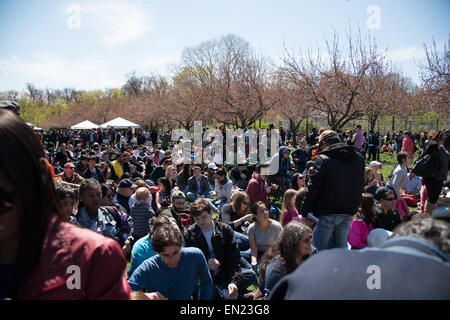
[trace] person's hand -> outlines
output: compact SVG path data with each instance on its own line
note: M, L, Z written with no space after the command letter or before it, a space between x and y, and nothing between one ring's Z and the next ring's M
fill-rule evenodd
M159 292L152 292L150 293L145 293L146 296L151 300L169 300L166 297Z
M248 214L243 217L243 221L247 221L251 222L253 218L253 214Z
M276 190L278 186L275 184L271 184L271 188L272 190Z
M213 258L210 258L208 261L208 266L210 270L215 272L216 271L218 270L221 264L220 263L217 259Z
M237 286L233 283L230 283L228 286L228 298L232 298L237 295L238 291L238 290Z

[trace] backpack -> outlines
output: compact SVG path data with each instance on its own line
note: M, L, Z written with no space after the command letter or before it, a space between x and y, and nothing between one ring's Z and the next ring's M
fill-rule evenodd
M438 155L438 150L431 144L427 149L422 152L413 164L411 168L412 172L418 176L425 178L433 178L439 174L440 165Z

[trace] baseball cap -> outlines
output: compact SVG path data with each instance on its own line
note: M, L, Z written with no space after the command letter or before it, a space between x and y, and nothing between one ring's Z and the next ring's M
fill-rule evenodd
M377 161L373 161L371 162L370 163L370 167L372 167L382 165L382 163Z
M385 186L378 188L375 194L375 199L378 200L384 199L389 192L393 192L392 191L389 187Z
M137 187L137 185L133 183L130 179L123 179L119 182L118 187L119 188L126 188Z
M216 163L212 162L208 164L208 169L211 169L216 170L219 168L214 164Z
M319 136L319 139L318 143L321 143L323 141L330 140L328 139L334 138L339 140L340 141L339 137L335 131L331 130L326 130Z
M384 229L380 228L375 228L377 229L374 229L368 234L367 239L367 243L369 247L378 247L388 240L393 233Z
M186 197L184 193L180 190L178 189L174 189L172 193L171 199L173 200L179 198L187 199L186 198Z

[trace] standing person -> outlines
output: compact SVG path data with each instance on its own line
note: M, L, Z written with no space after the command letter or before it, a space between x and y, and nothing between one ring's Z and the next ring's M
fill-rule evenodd
M362 145L364 142L364 136L362 131L361 130L361 124L360 126L359 124L354 127L355 132L352 138L351 142L356 150L359 152L361 152Z
M411 161L415 160L414 159L414 142L409 131L405 131L403 135L402 147L401 151L404 152L408 153L409 156Z
M191 206L191 212L196 223L184 231L184 242L186 247L195 247L201 249L206 259L214 284L214 299L229 299L245 293L245 289L257 279L250 268L244 275L240 266L240 254L233 229L230 226L219 221L214 221L212 217L212 212L210 204L206 199L197 199Z
M311 229L307 226L298 222L292 222L283 229L277 239L263 257L258 268L259 280L259 291L267 298L272 290L282 277L293 272L312 254L311 241L312 240Z
M396 152L398 153L401 152L402 148L403 140L403 131L398 131L400 132L395 135L396 148Z
M315 144L316 142L316 138L319 134L317 132L316 128L312 128L312 133L309 135L308 140L308 144L311 146Z
M348 242L352 249L361 249L367 247L367 237L370 231L373 230L373 224L375 220L375 205L374 196L370 193L362 193L361 204L360 210L356 213L350 226L348 237Z
M369 132L368 143L368 152L367 150L368 156L368 161L372 161L376 160L377 156L378 143L378 139L376 135L373 130L370 130Z
M167 224L158 228L151 236L151 242L156 255L144 261L133 273L129 279L128 282L132 291L140 291L144 289L149 293L149 297L154 300L190 300L198 288L198 300L211 300L213 296L213 281L205 258L201 250L197 248L182 247L182 235L179 229L175 226L171 224Z
M63 213L43 150L36 139L32 129L19 117L14 113L6 110L0 110L0 256L0 299L48 300L57 299L129 299L129 289L124 277L126 263L120 248L116 242L88 230L82 229L68 223L68 217ZM78 265L81 274L95 274L97 277L81 277L79 284L81 290L70 290L68 284L72 275L66 271L71 265Z
M353 147L341 142L338 136L334 131L326 130L319 136L319 146L320 152L308 180L307 191L299 212L305 219L311 211L319 220L313 232L313 244L319 251L337 247L341 248L346 247L349 228L352 218L359 206L364 183L364 171L365 165L363 157Z
M423 177L423 183L426 188L427 193L428 197L425 203L425 213L430 217L435 207L435 205L442 190L443 181L447 179L449 164L450 155L443 145L446 138L444 132L440 130L434 130L429 134L429 139L424 152L429 153L433 153L437 156L439 163L439 170L434 177Z

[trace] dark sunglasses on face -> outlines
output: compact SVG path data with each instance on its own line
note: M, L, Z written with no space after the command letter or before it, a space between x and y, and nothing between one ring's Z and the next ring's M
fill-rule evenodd
M0 215L5 214L11 211L14 207L14 198L13 191L2 188L0 188Z
M386 198L382 200L388 201L392 201L396 198L393 197L391 198Z
M296 179L301 180L305 179L304 178L304 176L300 176Z

